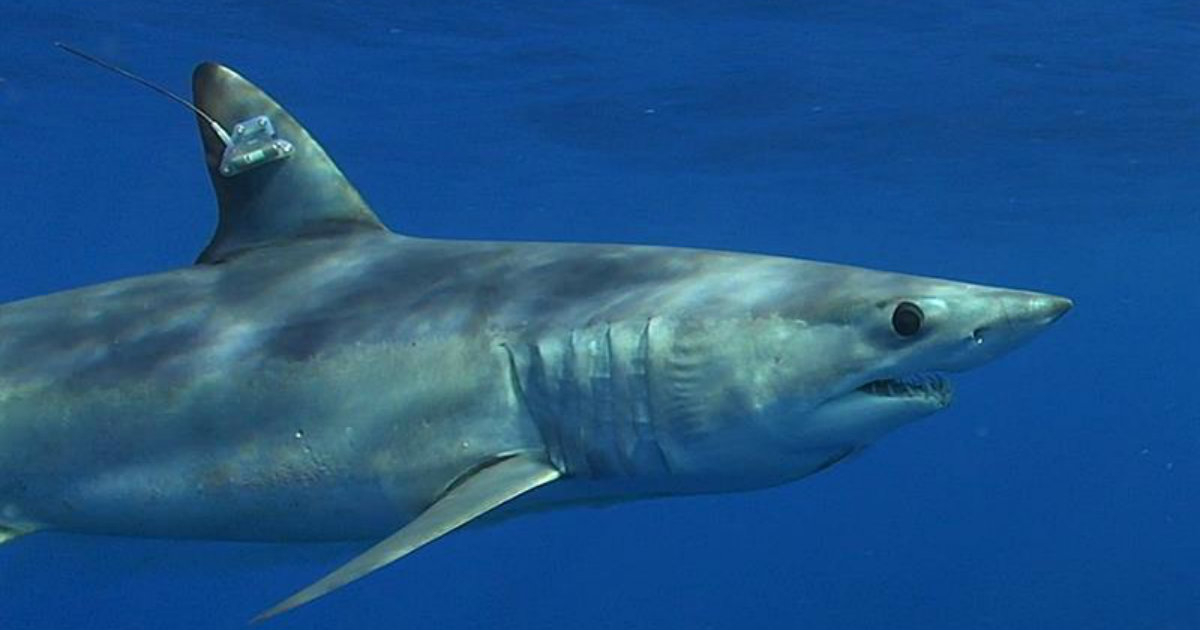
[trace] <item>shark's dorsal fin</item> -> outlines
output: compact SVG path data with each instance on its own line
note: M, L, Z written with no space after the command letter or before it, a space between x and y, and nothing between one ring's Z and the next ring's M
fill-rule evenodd
M196 67L193 77L194 104L232 134L240 124L266 115L278 136L290 145L287 158L272 161L232 174L220 170L227 145L207 121L199 120L206 162L219 206L219 221L214 237L196 261L201 264L219 263L242 251L265 245L274 245L292 239L369 230L383 232L386 228L321 147L297 121L267 94L229 68L213 63L204 63Z

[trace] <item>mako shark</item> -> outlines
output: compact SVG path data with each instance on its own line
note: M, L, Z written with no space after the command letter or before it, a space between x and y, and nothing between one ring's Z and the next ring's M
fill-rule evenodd
M48 530L117 535L275 541L381 540L375 547L261 614L259 620L301 605L365 575L474 520L587 503L607 503L670 495L740 491L784 484L831 467L898 427L950 405L953 388L944 373L976 367L1028 341L1072 307L1064 297L773 256L653 246L431 240L389 232L306 129L264 92L228 68L205 62L193 74L193 105L220 211L216 232L193 266L0 305L0 541Z

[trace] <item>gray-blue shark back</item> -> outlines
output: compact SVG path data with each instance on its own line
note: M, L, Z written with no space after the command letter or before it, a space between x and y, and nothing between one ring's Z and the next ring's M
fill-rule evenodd
M664 495L745 490L784 483L823 470L873 443L890 430L949 405L953 391L945 373L975 367L1023 343L1070 309L1070 300L1049 295L778 257L664 247L429 240L389 232L305 129L267 95L226 67L203 63L193 81L205 154L221 212L217 232L195 266L16 302L0 307L0 542L42 529L147 536L264 540L384 539L369 551L263 614L270 616L319 597L495 509L510 514L582 502L611 502Z

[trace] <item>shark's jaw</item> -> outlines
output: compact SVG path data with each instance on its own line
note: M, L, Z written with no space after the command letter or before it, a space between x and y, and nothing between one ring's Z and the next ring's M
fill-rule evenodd
M797 444L802 444L804 448L823 447L833 449L865 446L900 426L945 409L953 400L953 387L948 379L936 373L917 372L912 374L871 380L834 395L805 413L796 425Z
M952 402L954 393L953 384L939 373L929 373L917 373L901 377L872 380L856 388L855 392L882 399L894 399L907 402L926 402L938 408L944 408Z

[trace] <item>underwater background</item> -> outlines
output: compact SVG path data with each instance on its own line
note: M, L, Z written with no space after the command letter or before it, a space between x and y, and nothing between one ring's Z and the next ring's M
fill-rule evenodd
M429 237L648 243L772 253L1058 293L1075 299L1075 310L1032 344L999 361L955 378L959 395L951 408L887 437L855 460L789 486L747 494L685 498L534 515L458 533L329 597L263 625L269 628L860 628L1200 628L1200 104L1200 4L1193 0L950 2L607 1L603 2L70 2L3 0L0 13L0 299L5 301L190 264L211 235L216 213L191 114L166 99L57 50L51 42L67 41L189 96L190 69L203 59L227 63L267 90L309 128L393 230ZM355 555L365 544L271 545L38 534L0 548L0 628L244 628L249 617Z

